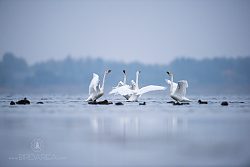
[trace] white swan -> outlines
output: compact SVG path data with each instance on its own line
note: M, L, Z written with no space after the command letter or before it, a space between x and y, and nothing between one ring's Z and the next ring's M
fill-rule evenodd
M172 98L178 102L188 102L192 101L185 97L186 95L186 89L188 86L188 82L185 80L178 81L178 83L177 84L173 82L173 74L169 72L166 73L170 76L170 97ZM169 80L167 80L168 85L169 84Z
M89 96L87 100L85 101L94 101L101 97L104 93L104 88L106 75L112 71L110 70L106 70L104 73L103 79L102 86L100 84L100 80L98 75L94 73L93 72L93 77L90 83L89 88Z
M117 93L116 90L118 88L122 86L123 86L127 85L128 87L130 86L126 84L127 76L126 75L126 71L124 70L123 69L124 77L123 83L121 80L116 87L112 87L114 88L108 93L111 94L116 94ZM131 95L121 95L124 97L128 100L130 96ZM131 88L133 87L132 85ZM133 83L132 84L133 86Z
M113 89L118 88L118 87L126 85L126 71L124 70L123 69L124 79L123 81L119 81L116 87L113 87Z
M140 88L139 87L139 77L140 71L137 71L136 74L136 82L132 81L134 80L131 81L132 85L131 86L127 85L122 86L113 90L109 93L112 94L119 94L123 96L127 95L128 97L129 95L128 101L138 101L138 99L142 94L153 91L163 90L167 89L165 87L152 85L147 86Z
M170 95L171 81L167 79L165 79L165 80L168 85L168 90L169 88L168 92L169 90L169 95ZM174 82L173 81L173 85L172 88L174 92L177 88L178 84Z

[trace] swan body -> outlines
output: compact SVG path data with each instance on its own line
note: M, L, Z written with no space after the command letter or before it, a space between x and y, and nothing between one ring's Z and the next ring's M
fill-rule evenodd
M111 72L111 70L106 70L104 73L103 79L102 86L100 84L100 80L98 75L94 73L93 72L93 77L90 83L89 88L89 96L86 101L95 101L102 96L103 96L104 92L105 79L107 74Z
M138 101L138 98L142 95L148 92L161 90L165 90L166 89L165 87L152 85L147 86L140 88L139 87L139 82L138 84L139 79L139 75L140 71L137 71L136 74L136 81L135 83L132 79L131 84L131 86L127 85L122 86L112 90L110 93L111 94L119 94L123 96L127 96L130 97L126 100L131 101Z
M126 81L127 75L126 77L126 72L127 71L123 70L124 76L124 80L123 81L119 81L116 87L113 87L113 89L126 85Z
M124 71L123 69L124 76L124 80L123 81L119 81L119 82L116 87L113 88L112 91L109 92L109 94L117 94L116 89L120 87L125 86L127 87L128 85L126 83L127 78L126 73L125 69ZM126 98L127 101L130 97L128 94L124 94L122 95L125 99Z
M165 79L165 80L169 87L169 91L170 93L171 81L170 80ZM173 88L172 88L174 92L177 88L178 84L174 82L173 83Z
M177 84L173 82L173 74L169 72L166 73L170 76L171 80L166 80L167 84L171 85L170 86L170 97L177 101L178 102L188 102L192 101L190 100L184 96L186 96L186 90L188 87L188 82L185 80L178 81Z

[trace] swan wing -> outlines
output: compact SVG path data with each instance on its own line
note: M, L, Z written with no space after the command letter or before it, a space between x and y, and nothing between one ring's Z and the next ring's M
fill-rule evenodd
M89 88L89 95L91 95L93 93L97 92L99 88L99 82L100 84L99 76L97 74L93 73L93 77L90 83Z
M173 92L175 92L177 88L178 84L174 82L173 83ZM166 83L170 86L169 87L170 89L171 81L167 79L166 80L165 78Z
M113 87L113 88L117 88L125 85L124 82L120 81L119 81L117 85L118 86Z
M128 95L130 95L134 93L133 90L130 89L129 85L123 85L125 86L121 86L117 88L111 89L113 90L108 93L111 94L118 94L123 96Z
M137 95L141 95L148 92L155 91L165 90L166 88L162 86L149 85L149 86L142 87L142 88L138 90Z
M118 90L116 90L120 87L113 87L111 91L110 90L109 94L118 94Z
M178 81L178 85L176 90L174 94L180 96L181 97L185 97L186 95L186 89L188 86L188 82L185 80L180 80L182 81Z

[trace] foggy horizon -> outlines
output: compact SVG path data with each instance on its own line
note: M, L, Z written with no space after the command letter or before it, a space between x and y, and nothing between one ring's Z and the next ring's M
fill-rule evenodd
M174 72L176 81L187 79L190 85L188 89L190 94L211 94L215 93L238 94L249 94L249 86L250 80L248 72L249 71L250 57L235 58L222 58L198 60L191 58L185 58L175 59L174 61L167 65L144 64L139 62L130 63L126 64L121 62L109 61L102 59L96 59L92 57L84 59L77 59L74 57L66 57L62 60L48 61L38 63L31 65L27 64L26 59L18 57L11 53L6 53L0 63L0 93L23 92L21 91L30 92L55 92L76 93L83 92L87 93L89 84L94 72L102 78L105 70L109 69L113 70L107 79L106 86L110 89L123 78L122 70L125 70L128 75L128 80L135 79L135 72L138 70L142 71L140 85L154 84L158 85L167 86L165 80L169 78L166 74L166 71Z
M26 65L32 66L41 63L45 63L51 61L63 61L67 59L68 58L70 58L74 60L83 60L90 59L95 60L100 59L105 62L112 62L116 63L129 64L138 63L144 65L169 65L175 61L177 60L188 59L196 61L214 60L217 59L236 59L234 60L247 58L250 57L250 55L229 56L223 56L205 57L199 58L187 56L182 56L176 57L172 60L167 62L155 63L146 63L135 60L133 61L127 61L112 59L106 58L90 55L79 56L75 56L71 54L66 55L59 58L54 58L52 57L47 59L39 60L32 62L31 62L25 57L19 55L13 52L6 52L1 55L0 56L0 60L1 62L5 54L13 54L16 58L20 58L24 60L28 64Z

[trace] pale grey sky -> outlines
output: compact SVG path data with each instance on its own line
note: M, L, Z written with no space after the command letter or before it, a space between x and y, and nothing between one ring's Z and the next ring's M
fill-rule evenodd
M18 56L26 58L29 63L50 59L62 59L70 54L73 57L82 57L89 56L128 62L135 61L139 61L145 63L157 63L164 64L168 63L177 57L190 57L199 58L225 56L233 57L250 55L250 0L176 0L172 1L166 0L0 0L0 56L7 52L12 52Z

